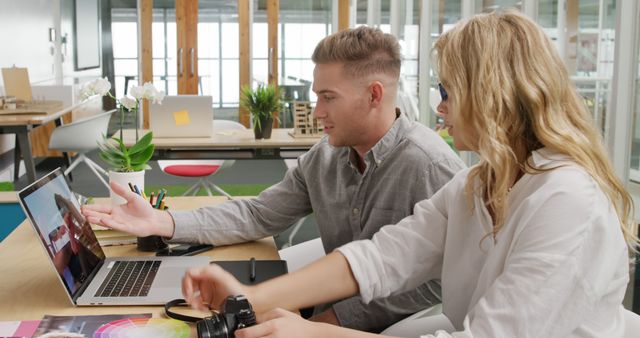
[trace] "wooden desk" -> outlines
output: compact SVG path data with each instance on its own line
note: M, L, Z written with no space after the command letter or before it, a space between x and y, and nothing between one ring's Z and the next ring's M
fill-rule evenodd
M56 274L31 225L26 220L8 237L0 245L0 270L2 274L0 292L0 320L20 320L41 319L45 314L54 315L72 315L152 313L154 317L162 317L163 308L159 306L95 307L73 307L65 293L64 286L60 283ZM261 259L279 259L273 238L266 238L255 242L219 247L199 255L210 256L212 260L242 260L254 257ZM176 209L189 209L223 202L227 198L219 197L198 196L200 197L167 197L167 204ZM134 245L103 247L106 256L147 256L152 254L137 251ZM109 199L96 199L98 203L106 203ZM194 328L191 336L195 336Z
M191 138L158 138L154 137L153 142L156 148L154 158L165 159L272 159L296 158L308 150L322 138L317 137L311 138L295 138L290 135L291 129L275 128L272 132L271 139L256 140L252 130L239 130L215 131L211 137ZM135 143L135 129L123 130L124 143L129 146ZM140 138L149 130L139 130Z
M32 151L32 146L29 136L29 132L54 120L56 127L63 124L62 116L90 101L86 101L65 108L61 102L57 105L53 105L44 113L32 114L22 113L14 115L0 115L0 134L16 134L16 142L14 154L14 163L19 163L21 154L25 164L26 172L29 183L36 181L35 166ZM16 181L18 177L18 166L16 166L15 175ZM64 154L68 166L70 163L68 155Z
M17 192L15 191L3 191L1 192L0 193L0 203L18 203L18 199Z

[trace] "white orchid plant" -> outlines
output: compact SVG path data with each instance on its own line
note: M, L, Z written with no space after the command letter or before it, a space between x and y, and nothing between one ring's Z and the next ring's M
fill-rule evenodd
M100 157L109 164L114 171L123 172L129 172L150 169L147 163L152 157L155 147L151 142L153 136L151 132L147 133L140 139L138 135L138 113L141 100L146 99L154 103L160 104L164 98L165 93L156 89L150 82L146 83L142 86L133 86L130 90L130 96L126 95L118 99L110 93L111 83L105 78L99 78L81 85L80 94L83 100L95 95L106 96L114 99L120 113L120 138L114 137L110 139L105 135L103 142L99 144L100 150ZM129 148L124 145L122 131L124 127L124 119L127 112L132 113L135 123L135 127L136 143Z

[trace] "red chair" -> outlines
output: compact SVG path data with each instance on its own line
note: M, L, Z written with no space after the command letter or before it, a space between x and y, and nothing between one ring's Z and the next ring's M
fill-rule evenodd
M183 177L199 177L198 181L186 191L183 195L196 195L202 187L210 197L212 194L211 188L230 199L233 199L230 195L208 179L209 177L233 165L236 160L159 160L158 164L161 170L166 173L171 175ZM221 120L213 120L213 132L228 132L234 130L240 130L245 129L244 125L233 121Z

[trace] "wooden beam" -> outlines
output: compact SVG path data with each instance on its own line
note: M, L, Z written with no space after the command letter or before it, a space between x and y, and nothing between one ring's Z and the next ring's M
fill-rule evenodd
M152 43L152 22L153 0L138 0L138 6L140 18L139 20L140 24L140 61L141 65L140 70L140 81L139 86L147 82L153 82L153 66ZM145 101L143 105L143 125L144 129L149 129L149 102Z
M240 98L241 96L241 88L246 85L251 86L251 64L250 53L251 31L250 14L251 7L249 2L254 0L239 0L238 4L239 43L239 82ZM247 109L240 107L238 114L239 122L248 128L250 125L250 117Z
M198 0L186 0L186 16L187 20L186 31L186 38L187 49L185 50L186 66L187 84L186 93L195 95L199 94L198 55L197 36L198 14Z
M445 5L445 0L441 0L439 1L438 10L438 33L442 34L444 32L443 29L445 22L445 9L446 3ZM429 39L432 37L428 37Z
M349 10L350 0L339 0L338 9L338 30L344 30L349 28Z
M188 0L175 0L176 22L176 44L177 76L178 94L186 94L187 83L186 70L187 72L186 61L187 56L186 53L186 24L187 26L186 17L185 2Z
M198 0L176 0L175 6L176 10L177 48L178 94L198 94L198 88L199 84L198 71L197 25L198 21Z
M566 0L566 32L565 63L570 75L575 75L577 70L578 32L579 4L579 0Z
M267 0L268 32L268 44L269 66L268 83L276 87L277 89L279 76L278 71L278 24L279 0ZM279 112L275 112L274 127L278 127L277 119L279 115Z

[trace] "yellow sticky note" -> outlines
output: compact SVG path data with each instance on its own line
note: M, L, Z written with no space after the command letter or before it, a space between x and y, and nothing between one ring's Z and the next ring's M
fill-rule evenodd
M178 111L173 113L176 127L177 126L188 125L190 124L189 112L186 110L181 110L183 111Z

